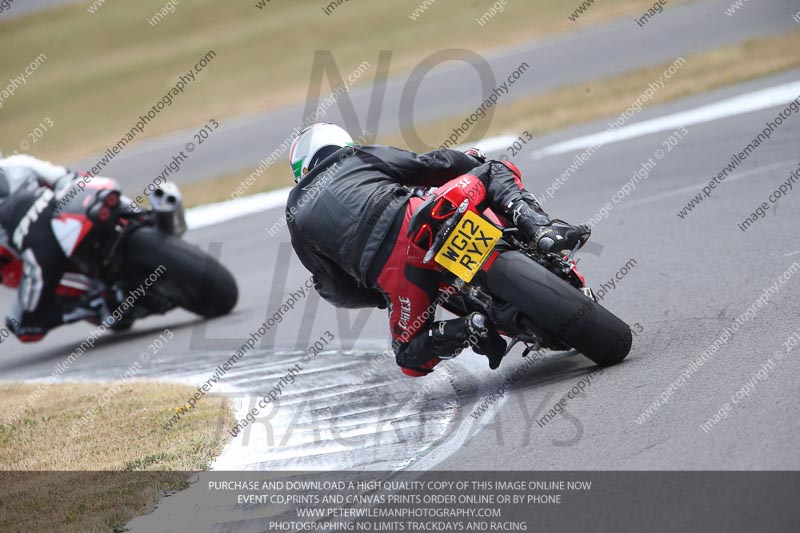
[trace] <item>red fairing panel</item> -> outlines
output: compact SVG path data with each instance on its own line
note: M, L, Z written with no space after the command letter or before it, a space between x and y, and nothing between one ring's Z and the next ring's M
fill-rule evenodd
M572 271L580 281L583 286L587 285L586 284L584 276L577 270L577 264L573 259L572 264Z
M2 278L2 285L16 289L19 285L22 275L22 261L16 257L14 253L0 245L0 275Z
M447 183L437 191L437 196L445 198L457 207L463 202L463 200L469 198L471 206L476 206L484 201L486 197L486 189L480 179L472 175L466 174Z
M53 219L51 225L55 236L67 257L71 256L91 230L94 224L85 214L61 213L57 218Z

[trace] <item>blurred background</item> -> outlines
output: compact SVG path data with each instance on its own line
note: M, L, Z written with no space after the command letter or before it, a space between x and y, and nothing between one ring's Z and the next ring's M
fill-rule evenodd
M147 183L157 176L194 130L215 119L223 128L171 178L185 185L189 205L225 199L302 121L308 103L328 96L337 82L328 69L334 66L350 93L357 117L366 117L375 77L390 77L378 124L378 141L415 149L438 147L482 101L489 81L483 87L479 69L448 79L466 49L491 59L485 66L498 83L525 61L531 68L460 143L477 141L475 134L538 134L620 113L678 56L687 58L687 64L646 106L798 67L798 25L791 17L791 3L780 0L744 5L732 16L723 13L731 3L668 1L664 7L649 0L588 2L539 1L457 2L450 0L379 2L351 0L338 4L314 0L219 3L211 0L103 0L81 1L10 0L0 15L0 37L5 52L0 57L0 89L28 71L25 81L4 98L0 110L0 147L7 153L19 151L88 169L210 51L216 56L191 84L103 171L127 183ZM413 69L436 53L433 67L421 83L410 117L423 144L399 132L399 98ZM284 167L269 165L245 190L250 194L286 185ZM165 141L139 158L136 146L173 133L175 147ZM322 119L338 120L341 109L337 104ZM662 13L684 8L671 18Z
M737 226L797 171L800 118L793 114L692 211L687 205L800 93L800 0L242 0L0 0L0 148L6 154L23 153L116 178L131 197L164 177L179 183L190 208L188 240L219 258L235 274L241 296L233 313L206 323L181 310L142 320L128 333L104 336L29 406L25 403L93 328L85 322L57 329L35 346L0 338L0 401L20 408L20 423L0 426L0 470L258 470L415 469L482 470L780 470L800 468L796 393L800 367L788 356L713 433L700 429L796 331L800 303L796 279L786 282L759 312L663 405L655 403L705 349L798 259L796 188L745 233ZM494 157L510 157L522 168L526 188L541 198L548 213L574 223L597 219L579 267L591 286L603 289L603 305L638 329L627 361L600 374L589 360L576 353L552 353L528 366L515 348L498 372L487 372L485 359L469 352L440 366L426 383L402 378L389 351L385 311L335 309L312 291L214 390L215 396L170 432L161 428L170 415L310 276L292 251L282 209L292 179L287 160L292 131L311 120L342 123L357 139L425 151L450 141L462 148L477 144ZM232 441L225 427L273 387L311 343L329 330L336 340L292 386L287 403ZM25 503L41 488L36 480L0 514L37 522L27 530L49 530L50 520L95 525L93 507L101 498L71 498L74 485L103 493L103 484L66 476L56 492L70 505L70 514L31 514ZM192 524L260 530L258 524L233 522L215 506L200 509L189 499L180 527ZM109 524L119 529L153 502L150 480L144 479L145 497L107 506ZM590 373L592 385L545 427L532 423ZM110 389L117 395L76 439L65 430ZM166 346L126 382L121 376L167 327L172 335ZM486 408L488 399L515 371L518 378L503 398ZM343 445L335 433L342 426L358 437ZM0 310L9 309L15 293L2 290ZM138 530L162 530L157 514Z

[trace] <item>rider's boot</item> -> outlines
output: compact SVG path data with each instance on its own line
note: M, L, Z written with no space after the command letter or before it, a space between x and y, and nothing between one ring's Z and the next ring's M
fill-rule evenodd
M107 327L113 320L108 298L105 291L93 291L85 295L78 297L72 304L68 305L68 309L64 314L64 323L68 324L84 320L98 326L102 323L106 322Z
M527 191L523 191L522 197L508 204L507 209L507 215L518 229L542 251L556 253L582 247L591 235L591 228L586 225L571 225L559 219L552 219L543 210L534 196Z
M22 342L27 343L40 341L51 330L63 323L59 307L55 305L46 306L34 312L24 312L17 301L12 306L6 318L6 328L10 331Z
M591 235L591 228L584 224L573 226L559 219L554 219L549 226L539 228L533 239L538 248L543 251L557 253L582 247L587 242Z

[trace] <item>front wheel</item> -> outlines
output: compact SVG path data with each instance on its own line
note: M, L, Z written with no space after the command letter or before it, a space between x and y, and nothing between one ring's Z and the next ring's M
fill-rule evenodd
M600 366L609 366L621 362L628 354L631 348L632 334L627 324L560 278L520 252L510 251L500 255L487 274L487 286L492 295L515 306L539 328L546 334L560 340L579 351Z
M165 288L178 305L191 312L207 318L217 317L229 313L238 301L238 288L232 275L224 266L197 247L190 244L175 236L166 234L152 227L144 227L133 232L122 246L123 264L126 270L137 273L139 277L149 275L154 272L161 272L156 283Z

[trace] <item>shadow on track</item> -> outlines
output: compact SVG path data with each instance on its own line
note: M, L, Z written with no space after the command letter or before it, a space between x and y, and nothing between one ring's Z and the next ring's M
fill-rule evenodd
M201 319L191 317L186 319L166 323L162 325L141 329L135 329L119 333L106 333L96 339L94 346L85 352L81 357L91 356L93 352L100 348L109 347L129 341L134 341L141 338L152 337L163 332L165 328L175 331L185 330L194 327ZM30 356L6 365L0 366L0 375L6 372L10 372L28 367L51 362L55 364L66 358L76 350L85 339L62 344L58 346L38 351L35 344L31 345L31 352ZM221 317L213 320L219 320L226 317Z

